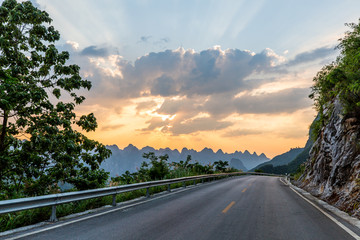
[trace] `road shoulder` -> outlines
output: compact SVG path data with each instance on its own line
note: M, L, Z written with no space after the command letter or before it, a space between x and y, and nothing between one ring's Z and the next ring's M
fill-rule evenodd
M323 210L329 214L330 212L330 220L332 216L333 217L335 218L335 221L340 220L340 224L344 223L345 227L345 228L349 228L350 231L355 233L356 234L355 239L360 239L360 220L356 218L350 216L345 212L342 211L337 208L318 198L312 195L308 192L292 184L291 181L287 180L288 179L281 178L280 181L284 184L289 186L293 191L297 193L301 196L306 200L308 200L310 204L314 204L314 207L319 207L321 212Z

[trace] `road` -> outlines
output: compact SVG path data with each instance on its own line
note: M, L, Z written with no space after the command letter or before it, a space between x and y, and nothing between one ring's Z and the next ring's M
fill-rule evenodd
M158 200L154 195L149 201L130 207L116 210L112 207L111 212L95 217L86 215L87 220L72 219L66 221L79 221L69 224L65 221L46 226L53 229L36 233L26 236L22 239L150 239L164 239L168 240L179 239L189 240L194 239L262 239L266 240L277 239L295 240L299 239L334 240L355 239L318 210L303 199L276 177L252 176L242 176L194 187L184 191L163 195Z

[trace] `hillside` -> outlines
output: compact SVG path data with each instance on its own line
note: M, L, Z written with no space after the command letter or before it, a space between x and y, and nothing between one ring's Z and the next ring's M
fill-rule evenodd
M208 164L218 160L229 161L230 166L245 171L269 160L264 153L259 155L255 152L252 154L246 150L244 152L236 151L233 153L224 153L220 148L216 153L210 148L205 148L201 151L198 151L191 149L184 148L180 151L167 148L155 149L151 147L146 147L139 149L130 143L125 149L120 149L115 145L108 146L106 147L112 151L112 156L104 161L100 166L106 171L110 172L110 176L114 176L123 174L127 170L134 173L140 165L146 159L142 158L143 153L153 152L157 155L169 154L169 162L178 162L181 160L185 160L188 155L192 155L192 162L196 161L202 164Z
M270 161L266 163L261 164L250 171L257 169L267 173L282 174L288 174L286 173L292 174L300 171L300 165L304 163L309 157L309 153L313 144L313 135L315 119L309 130L309 137L304 147L299 151L292 151L295 149L292 149L288 152L275 157ZM290 162L280 165L282 160L287 160Z
M241 170L245 172L247 171L247 169L244 165L242 161L240 159L232 158L229 163L230 167L232 167L236 169Z
M295 159L304 149L305 148L292 148L287 152L280 155L274 157L274 158L267 162L260 164L251 170L252 171L256 169L261 169L265 172L268 172L268 170L266 171L264 170L270 167L271 169L271 167L267 165L271 165L273 167L284 165L286 165Z

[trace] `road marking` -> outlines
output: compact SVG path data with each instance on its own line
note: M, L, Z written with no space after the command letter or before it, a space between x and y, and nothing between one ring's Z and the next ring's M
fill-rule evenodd
M340 222L329 214L327 213L315 204L309 200L299 193L294 189L290 186L289 186L292 191L293 191L302 198L318 210L335 223L350 235L355 239L358 240L360 240L360 237L355 233ZM283 184L285 184L284 182L280 180ZM288 185L287 183L286 185Z
M248 189L246 188L245 188L241 191L244 192Z
M235 201L233 201L221 212L223 213L227 213L227 212L235 203Z

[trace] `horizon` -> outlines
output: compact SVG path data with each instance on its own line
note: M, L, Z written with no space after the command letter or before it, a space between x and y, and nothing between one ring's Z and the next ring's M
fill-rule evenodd
M217 149L213 149L208 147L205 147L201 149L196 149L188 148L184 147L180 149L176 148L164 147L166 148L155 148L151 146L146 145L148 146L138 147L131 143L124 147L119 147L119 146L115 144L109 145L105 145L108 147L116 146L119 150L125 150L125 148L131 147L131 146L136 148L138 150L142 150L146 148L153 148L155 151L164 150L178 151L180 154L185 149L191 151L201 152L207 149L211 150L214 153L218 153L216 152L221 151L224 153L222 154L227 154L240 153L245 154L243 153L247 152L251 155L254 155L259 156L263 155L269 159L270 160L271 160L278 155L275 156L270 158L264 153L263 152L259 153L258 152L245 149L244 151L238 150L236 150L232 152L223 151L221 148ZM290 148L287 152L293 149L297 149L302 148L304 147L292 147L294 148ZM280 155L284 153L282 153L278 154Z
M192 1L107 1L31 0L37 7L48 12L53 21L52 25L60 32L61 38L57 45L58 50L67 50L70 54L70 62L81 66L81 75L92 82L93 86L89 92L83 91L86 101L75 109L77 114L94 113L99 125L97 131L83 134L106 145L125 146L130 143L142 147L181 149L185 148L199 150L204 148L221 149L225 152L244 151L263 153L270 158L288 151L292 148L305 146L310 125L316 114L313 103L308 97L311 91L312 79L323 66L335 60L339 52L333 48L348 29L344 24L358 21L359 1L305 1L297 2L275 1Z

